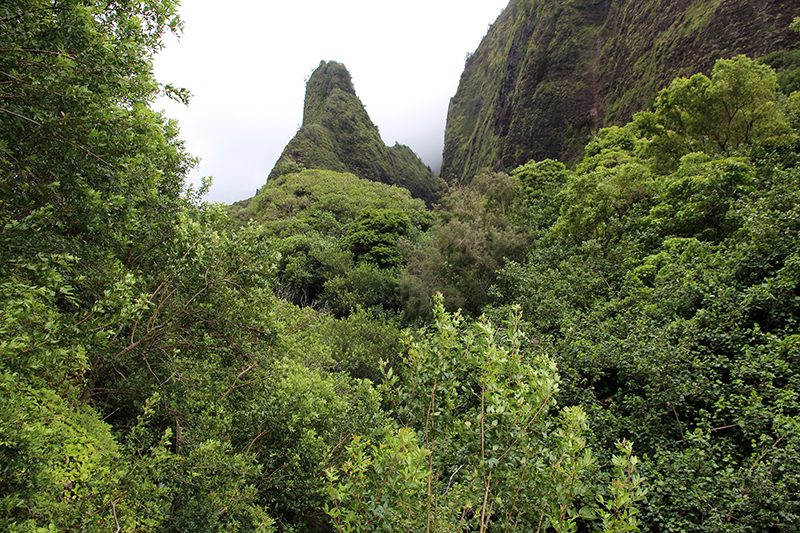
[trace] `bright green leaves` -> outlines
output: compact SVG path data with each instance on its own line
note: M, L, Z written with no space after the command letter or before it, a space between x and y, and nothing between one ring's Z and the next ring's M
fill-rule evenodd
M512 171L511 176L519 179L522 183L525 200L530 218L529 224L538 230L549 228L559 215L559 204L553 200L566 181L569 173L563 163L548 159L543 161L532 161Z
M693 236L700 239L716 241L733 232L737 227L737 220L729 215L729 210L737 200L752 190L755 184L755 171L747 158L735 158L713 159L706 154L695 153L683 157L677 170L663 179L662 188L647 219L663 234L681 236Z
M407 190L359 178L355 175L321 170L305 170L299 173L290 173L269 181L254 198L231 207L234 216L242 220L253 218L264 223L271 232L281 237L315 230L323 234L340 236L345 233L348 225L357 218L364 208L383 209L398 209L408 215L413 226L422 226L429 223L430 216L421 200L412 199Z
M236 453L227 442L208 440L201 443L185 456L173 458L169 474L172 496L172 507L168 530L176 533L186 531L249 531L263 533L272 533L274 521L267 515L263 508L253 503L257 498L257 488L251 483L260 475L260 469L256 462L240 453Z
M553 204L560 206L560 216L551 229L554 236L568 237L577 242L593 238L603 243L617 237L625 226L625 218L630 219L648 207L650 199L658 189L656 178L647 163L638 156L642 143L631 128L612 127L604 129L587 145L584 160L575 171L568 176L565 186L559 191Z
M393 268L401 265L403 258L397 246L399 239L409 231L411 224L409 217L402 211L395 209L382 209L378 210L367 208L362 211L359 216L349 228L347 234L344 238L343 245L352 252L356 260L376 264L382 268Z
M79 342L71 343L63 341L69 337L73 319L62 316L59 307L75 311L78 305L72 288L65 280L62 271L69 271L75 263L75 258L68 255L40 256L30 260L22 258L5 267L6 275L0 284L0 365L3 371L19 375L21 379L41 387L49 387L65 394L76 393L75 387L80 387L79 375L87 369L86 347Z
M746 153L756 146L765 147L788 144L795 136L790 126L791 106L787 106L776 91L775 75L771 69L741 56L731 60L718 61L710 78L700 74L687 79L677 79L659 95L653 112L640 112L629 126L603 129L586 147L584 159L567 180L553 205L560 205L560 216L551 229L555 237L569 236L577 242L594 238L603 244L625 233L653 230L662 235L690 236L717 241L737 228L737 222L728 215L736 201L755 186L755 170L747 159L733 156Z
M659 530L791 529L798 523L798 421L800 226L797 157L788 147L798 115L798 96L777 97L771 71L742 58L719 62L712 76L678 80L631 126L601 130L574 171L554 161L531 162L510 175L487 174L452 192L429 234L432 213L405 191L345 174L288 167L238 213L264 222L235 228L220 207L196 205L196 196L180 199L183 175L192 163L177 138L177 127L147 107L159 90L149 65L164 30L178 28L174 2L157 0L109 5L71 0L54 4L29 0L0 5L0 85L0 225L0 523L5 531L83 528L112 531L309 531L331 526L341 531L575 530L585 527L612 531ZM446 292L433 304L434 324L399 341L399 271L413 255L404 281L411 319L425 314L433 290ZM479 316L492 297L499 304L520 303L501 327L446 312L444 302ZM626 436L648 452L649 503L638 513L645 489ZM343 319L281 301L275 293L322 306ZM391 158L409 169L415 164L410 151L397 146ZM506 307L486 311L504 317Z
M380 444L371 446L368 440L355 436L346 449L346 460L339 469L328 469L326 473L329 484L328 493L333 505L326 504L324 509L331 519L336 530L340 532L372 532L421 531L429 519L425 502L421 496L428 490L429 468L429 452L420 446L417 434L411 428L401 428L388 434ZM441 512L452 511L443 508Z
M286 357L265 366L259 377L269 384L254 383L245 390L236 390L236 400L225 413L231 423L228 431L236 449L259 464L260 474L252 480L258 491L259 500L287 531L295 528L311 529L318 519L314 518L328 498L322 472L328 465L344 462L345 446L352 434L361 434L369 438L384 427L385 419L378 409L379 397L369 383L355 381L342 374L329 374L322 369L311 368L313 354L307 354L308 361L294 361ZM320 348L305 344L307 349ZM248 379L259 378L255 374Z
M137 333L147 326L136 321L150 310L150 274L164 264L164 243L172 241L174 220L185 202L180 199L183 177L192 162L177 139L177 127L148 108L160 90L152 74L151 60L166 29L179 30L176 4L170 0L146 0L135 2L11 0L0 5L0 150L0 315L0 352L3 398L0 414L3 438L3 502L0 517L4 530L21 531L86 529L114 531L153 530L165 521L165 491L138 492L133 486L156 487L155 479L132 474L142 462L143 449L131 456L104 422L103 405L86 403L93 393L86 383L113 385L106 372L130 366L125 341L137 343ZM142 483L127 485L133 477Z
M184 525L175 530L211 531L252 530L252 523L269 524L250 484L259 470L255 462L236 456L225 433L232 423L224 412L238 397L231 392L262 381L269 348L276 338L272 320L272 252L260 229L254 226L233 230L219 207L187 209L169 240L158 247L159 268L135 272L110 257L91 265L101 271L88 280L75 276L76 260L68 256L38 256L4 265L0 293L3 321L0 349L2 353L4 401L0 411L11 469L3 473L9 483L33 488L9 495L10 508L3 508L0 517L9 528L53 523L61 530L82 522L89 529L155 530L170 521ZM11 223L5 236L23 231L23 223ZM171 444L161 442L169 432L174 436ZM68 275L72 279L81 291L68 284ZM116 430L99 422L101 416ZM170 510L173 499L179 512ZM142 406L148 416L139 417Z
M120 480L114 469L118 452L109 427L99 420L97 413L85 406L70 406L66 401L50 390L32 387L17 375L3 372L0 376L0 461L3 466L0 470L0 526L5 531L28 531L40 527L53 527L58 530L66 530L81 524L85 527L101 529L111 527L113 520L109 503Z
M645 498L646 491L643 487L644 480L636 470L638 460L636 456L632 455L632 444L625 439L621 442L617 441L616 446L621 455L612 457L612 462L615 472L615 478L611 484L611 496L607 501L601 494L596 498L603 507L599 512L603 525L603 532L608 533L612 532L623 533L639 531L638 527L641 523L637 517L638 511L633 505Z
M592 455L586 448L587 418L578 406L556 411L558 379L554 362L544 355L524 355L518 315L500 330L483 320L467 327L459 315L446 314L440 297L436 301L434 327L409 339L408 353L399 378L388 368L385 375L388 402L396 411L401 425L377 444L356 436L348 448L348 460L338 468L327 471L333 505L325 508L338 531L397 531L399 527L413 531L487 531L496 528L531 531L552 527L559 531L574 531L578 520L594 518L593 510L580 506L579 499L594 496L586 477L595 463ZM633 515L632 504L639 498L632 487L619 480L614 496Z
M621 162L615 158L601 162L593 171L577 172L560 194L561 215L552 228L554 235L567 236L578 242L589 239L596 239L603 242L615 237L621 232L620 225L623 219L641 209L644 202L650 199L656 188L656 183L649 168L640 161L626 156L627 161Z
M259 227L252 225L235 230L227 229L228 220L218 206L184 212L172 240L162 245L160 270L141 277L138 286L140 292L115 327L110 345L93 355L86 397L101 401L122 418L134 416L133 402L142 400L157 389L177 402L171 408L193 410L204 401L195 395L221 395L229 373L235 374L248 365L241 358L263 353L276 334L269 317L275 303L271 288L274 254Z
M5 51L0 59L5 89L0 101L3 117L0 138L8 142L9 156L2 172L4 185L13 187L19 201L15 207L22 216L45 202L58 203L71 210L80 210L85 202L82 190L86 187L103 191L121 180L136 184L136 192L143 193L155 182L163 182L162 194L172 193L168 199L176 200L184 170L192 163L174 136L152 127L165 124L164 119L146 108L158 93L159 88L152 75L151 56L161 45L161 36L168 27L176 29L180 26L175 4L167 0L108 6L101 2L75 1L61 2L57 7L35 2L12 2L7 8L7 16L0 18ZM152 165L143 160L129 173L124 173L126 162L147 155L153 158ZM58 180L61 186L56 194L47 190L47 185ZM125 190L127 199L136 196Z
M372 436L371 429L385 426L377 394L370 384L331 370L338 363L355 373L376 373L375 354L366 340L352 350L363 363L344 361L354 330L388 336L372 343L388 354L395 352L397 331L364 315L352 331L344 327L329 338L302 333L327 321L275 297L277 247L264 228L252 223L236 229L220 206L201 205L194 190L182 198L184 175L193 163L178 139L177 125L149 108L161 89L152 76L151 56L160 49L163 31L181 28L172 0L145 0L132 2L11 0L0 5L0 289L0 527L4 531L261 531L273 531L272 512L286 530L316 527L325 496L321 470L338 459L351 432ZM286 232L311 228L335 242L366 205L404 210L415 225L428 218L424 204L398 189L378 184L371 188L350 175L352 187L343 191L338 181L316 189L317 210L299 185L280 206L306 216ZM352 267L352 253L335 244L346 270ZM167 86L163 91L184 100L187 92ZM308 269L298 258L298 276Z
M653 112L644 112L636 115L634 123L652 143L648 151L655 159L658 166L673 167L686 153L697 152L725 156L734 154L752 144L785 142L793 137L789 124L782 115L777 100L777 76L768 66L758 64L743 55L730 60L721 60L716 63L710 78L698 73L689 79L678 78L657 97Z

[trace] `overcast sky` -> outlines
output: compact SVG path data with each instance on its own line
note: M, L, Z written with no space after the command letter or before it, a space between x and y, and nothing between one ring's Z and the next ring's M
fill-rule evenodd
M448 99L454 96L467 54L473 52L509 0L229 0L184 0L180 10L186 29L179 41L169 38L166 49L156 57L155 70L158 81L188 88L194 96L188 108L166 100L155 103L170 117L178 119L190 152L203 160L189 179L198 183L200 176L213 176L213 186L207 200L227 203L251 197L264 182L283 149L301 125L305 81L321 60L342 62L350 72L357 93L388 146L398 142L409 146L436 172L440 166Z

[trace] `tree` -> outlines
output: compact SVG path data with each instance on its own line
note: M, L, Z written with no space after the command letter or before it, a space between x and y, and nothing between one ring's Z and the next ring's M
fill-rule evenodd
M232 316L204 315L193 332L186 328L188 314L204 314L212 303L230 302L233 314L244 310L226 282L255 283L271 268L266 260L255 270L230 268L230 256L209 257L211 253L253 252L253 229L243 239L226 232L218 210L196 206L194 195L182 196L184 175L193 162L177 138L177 126L149 108L156 95L166 93L185 99L186 93L155 82L151 61L165 31L181 29L175 1L147 0L133 2L12 0L0 6L0 354L0 463L0 528L10 531L72 530L167 531L175 529L199 531L270 531L271 524L250 485L260 466L233 450L220 432L180 431L168 414L173 399L169 372L180 368L178 337L188 339L202 327L207 349L216 337L209 328L216 318L230 324ZM215 353L222 360L259 337L250 321L244 328L231 328L235 341ZM209 388L198 386L198 394L185 400L199 400ZM238 359L227 366L241 372Z
M604 242L619 236L623 219L635 216L635 212L647 208L649 200L657 190L658 185L648 164L636 155L641 148L641 142L630 128L611 127L604 129L587 145L584 159L575 172L568 177L565 185L558 193L561 214L551 229L555 235L569 237L578 243L591 238Z
M794 136L777 102L777 78L773 70L744 56L738 56L732 59L716 61L711 78L699 73L689 78L677 78L657 96L653 111L638 113L634 118L634 124L651 143L651 148L647 153L654 157L659 167L672 169L683 155L693 152L702 152L715 155L731 155L751 144L784 142Z
M509 259L521 259L532 232L526 225L527 219L521 193L521 183L519 179L501 173L483 175L475 178L468 186L455 188L443 200L444 207L431 231L432 240L415 249L401 281L402 289L407 300L406 319L412 319L430 313L433 294L442 292L447 308L453 310L460 308L474 315L479 315L481 310L489 301L488 291L496 276L496 271Z
M559 380L553 361L542 354L526 354L517 314L499 331L484 319L464 328L460 315L445 312L440 294L435 303L434 328L408 340L410 348L398 375L386 369L387 398L400 424L379 441L356 436L347 448L348 460L340 468L327 470L333 504L326 509L338 531L535 531L539 530L576 531L578 520L593 518L594 512L580 503L594 498L593 488L584 481L595 460L586 446L586 418L580 407L555 408ZM633 476L628 484L616 484L615 502L603 516L612 531L627 530L617 526L624 522L636 531L633 505L643 497L641 480ZM626 457L616 459L618 464L633 468L635 461L628 446Z
M653 112L641 113L626 127L603 130L587 148L585 159L569 174L557 200L561 212L546 238L537 239L525 262L508 264L494 289L498 308L485 310L495 316L517 302L529 318L527 334L556 359L561 377L560 404L583 406L595 436L593 450L603 462L612 452L614 442L635 435L638 450L651 458L642 468L652 483L638 519L650 531L795 530L800 520L798 496L800 465L795 457L798 405L797 326L800 321L798 253L798 156L793 140L798 135L792 109L797 93L786 98L775 93L772 71L745 58L718 62L713 76L677 80L660 95Z
M0 98L0 195L3 199L2 225L15 220L45 231L48 238L29 243L17 232L11 254L68 250L85 257L91 247L109 246L120 259L129 263L140 260L169 227L180 206L179 197L185 173L193 163L178 139L176 125L148 108L157 95L165 92L184 98L187 93L158 85L152 74L151 56L162 47L161 35L168 29L176 32L182 27L172 0L152 0L121 4L89 0L71 0L55 3L38 0L13 0L0 7L0 81L4 88Z
M511 176L517 178L522 182L526 205L530 218L528 222L533 228L540 231L548 229L558 217L559 211L559 205L555 198L567 179L569 173L563 163L548 159L543 161L532 161L513 170Z
M382 268L391 268L400 266L403 258L398 246L398 240L409 231L411 224L409 217L402 211L395 209L379 209L365 208L351 226L343 240L343 245L352 252L356 260L375 264Z

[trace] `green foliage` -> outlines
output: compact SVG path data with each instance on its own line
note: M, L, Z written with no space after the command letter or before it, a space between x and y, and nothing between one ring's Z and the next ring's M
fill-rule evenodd
M276 519L281 531L311 531L323 529L324 521L319 515L327 498L322 471L331 465L340 463L344 445L354 433L372 437L385 423L378 407L378 395L368 383L352 380L343 375L328 376L326 372L289 360L280 360L271 365L267 374L269 386L259 387L243 397L232 413L233 444L246 456L254 458L261 468L259 476L253 480L258 491L259 499Z
M492 293L500 313L507 304L518 302L528 317L528 334L556 358L562 377L561 403L583 406L594 434L593 448L602 461L610 456L615 442L635 437L638 449L651 458L641 466L648 482L648 498L637 514L625 512L624 501L641 490L634 475L610 489L625 487L626 498L602 499L603 527L655 531L792 531L798 526L797 471L794 439L786 433L798 424L797 361L793 349L798 321L797 288L797 160L790 108L774 90L774 76L761 65L739 58L718 63L717 78L678 80L661 95L654 112L640 115L627 127L605 130L587 147L585 160L570 174L549 208L560 207L560 218L535 243L525 262L511 263L501 273ZM742 105L736 115L716 115L738 102Z
M328 491L334 506L325 505L325 511L331 518L336 530L341 532L392 531L417 531L422 529L427 510L419 497L427 487L427 450L419 446L417 435L410 428L401 428L395 433L391 433L378 445L370 446L370 442L356 435L346 449L348 459L339 470L329 470L325 472L330 485Z
M2 465L2 484L0 506L0 522L4 531L36 531L37 527L53 527L60 530L71 528L81 524L85 527L101 529L111 527L113 520L110 506L119 481L113 469L118 460L117 447L107 426L100 421L96 413L85 406L74 407L50 390L33 387L18 375L5 372L0 376L2 435L0 441L0 461Z
M414 251L401 282L407 301L406 318L411 319L429 314L433 293L441 292L449 309L462 308L476 316L488 301L488 291L496 276L496 272L507 259L520 259L529 238L530 230L524 225L527 218L521 200L521 185L519 179L503 174L487 174L475 179L467 188L454 188L443 201L445 208L439 212L440 216L432 229L433 243Z
M403 211L396 209L388 209L376 210L368 208L362 210L358 218L348 229L347 235L343 238L343 245L352 252L357 261L375 264L382 268L391 268L400 266L403 258L397 247L399 239L407 233L411 224L409 217Z
M402 308L402 302L397 274L395 270L385 270L372 263L360 263L343 274L331 277L325 281L322 293L319 298L320 305L338 317L344 317L361 307L380 313L388 315L394 315L396 311Z
M350 74L343 64L334 61L326 62L322 60L308 80L304 104L303 120L304 125L320 123L325 111L327 98L337 90L355 96L355 91Z
M330 320L320 328L320 334L331 347L331 356L338 370L344 371L357 378L371 380L376 383L382 381L380 361L385 361L396 366L403 350L401 331L392 323L375 311L368 311L358 307L348 316L340 320Z
M796 148L800 95L778 95L772 71L741 57L718 63L711 78L680 80L661 94L654 110L625 127L601 130L574 171L555 161L530 162L510 175L488 173L453 191L435 217L405 190L331 171L303 169L292 161L236 214L258 221L236 225L221 206L199 204L200 191L181 194L184 173L191 165L172 124L148 108L159 91L184 99L185 92L155 83L149 63L165 30L180 28L173 3L165 0L112 4L73 0L53 4L21 0L0 5L0 115L0 455L0 527L5 531L209 532L591 530L618 531L794 531L800 523L799 401L800 381L800 162ZM372 157L343 67L308 113L350 128L335 149ZM447 292L433 302L433 326L400 335L400 272L412 255L403 282L410 320L437 287ZM505 325L496 329L486 317L470 325L444 304L478 314L484 311ZM280 298L291 292L330 311L324 314ZM396 146L394 163L414 166L409 150ZM564 8L558 20L574 21L578 11ZM650 457L639 465L630 442ZM512 4L510 12L533 8L525 2ZM595 36L584 27L575 40Z
M766 55L760 60L764 63L768 65L776 71L780 91L787 95L795 91L800 90L800 49L795 48L790 50L779 50Z
M400 528L416 531L486 531L495 528L530 531L551 528L561 531L574 531L578 520L593 518L592 508L580 507L580 498L590 495L593 489L582 480L595 461L585 445L586 419L580 408L555 409L558 379L553 361L543 355L525 356L517 315L500 331L484 320L465 328L459 315L446 314L440 295L436 303L434 328L410 340L400 380L390 368L385 371L388 400L397 413L400 426L379 443L356 437L348 447L348 460L339 469L327 471L333 505L326 508L338 531L395 531ZM615 495L625 509L642 495L620 481ZM627 463L632 467L636 460L628 455Z
M418 155L410 147L397 143L388 147L389 157L395 172L402 179L396 179L395 183L408 189L413 197L425 200L427 206L430 207L439 201L446 188L444 181L438 178L430 179L433 174L431 168L423 165Z
M648 219L662 234L684 236L713 240L718 240L731 233L737 228L738 222L730 215L730 209L736 201L752 190L755 183L754 169L746 158L726 158L712 159L709 155L702 153L693 153L683 157L677 170L662 181L662 193L656 198Z
M269 182L251 202L234 214L241 219L253 217L260 221L269 233L280 237L275 244L281 256L277 269L282 295L299 305L319 305L339 316L345 316L358 305L393 314L402 308L398 287L398 271L407 261L408 249L429 225L432 217L421 200L411 198L407 190L358 178L353 175L308 169L298 174L287 174Z
M174 124L148 109L159 91L185 97L185 93L156 84L150 63L165 29L181 27L172 2L95 3L75 0L61 3L13 2L0 7L2 34L0 122L0 203L0 398L0 523L5 531L95 530L121 531L274 531L270 511L285 529L308 527L320 505L318 479L343 436L381 426L375 393L368 385L317 366L321 360L333 365L331 344L301 341L292 329L305 318L302 311L280 302L274 295L276 254L264 228L253 224L235 228L220 206L199 205L194 190L181 197L184 173L194 163L184 152ZM294 471L287 469L279 491L263 479L288 464L282 449L303 457L306 464ZM295 432L318 418L318 438L293 439ZM271 418L247 410L271 405L289 405ZM294 387L305 387L309 396L302 401ZM383 201L409 197L389 193ZM333 412L314 402L319 396Z
M282 258L278 264L282 295L287 299L298 305L310 305L318 300L327 281L346 274L352 270L353 266L352 254L347 250L341 248L337 239L320 235L316 232L308 234L300 234L282 239L276 247Z
M632 455L632 444L626 440L616 443L616 447L623 455L612 457L612 462L615 472L615 478L610 486L611 497L607 502L602 495L597 495L597 500L604 508L598 511L602 522L603 532L630 532L639 531L640 522L636 517L638 511L633 505L637 502L642 501L646 494L646 489L642 488L643 479L635 470L638 461L637 457Z
M548 229L558 217L560 206L552 200L567 180L568 173L564 163L547 159L539 162L532 161L512 171L511 176L518 179L522 182L526 206L530 215L529 225L538 230Z
M105 354L115 333L141 305L136 296L141 271L151 266L158 244L172 238L174 221L185 203L180 197L184 173L194 163L183 150L175 125L148 108L161 90L185 98L185 92L156 84L150 61L167 29L177 31L181 24L172 1L114 4L75 0L54 4L37 1L14 1L0 6L0 83L4 88L0 98L0 197L0 314L0 359L2 367L2 503L0 521L6 531L85 530L154 530L168 520L164 491L138 492L126 477L147 460L127 454L99 409L81 400L94 362Z
M47 238L27 241L17 234L11 254L49 253L68 250L82 258L102 246L131 262L141 258L168 228L175 211L184 173L193 164L177 138L176 125L148 108L162 89L152 77L151 57L161 46L161 36L168 28L176 32L181 26L174 3L169 0L108 5L104 2L72 0L55 5L32 0L5 3L0 12L0 77L4 90L0 98L0 146L4 147L0 165L0 195L3 207L0 223L21 222L32 228L38 224L48 227Z
M340 237L345 234L349 225L357 219L364 208L401 210L408 216L412 225L422 227L429 224L430 216L421 200L411 198L410 194L404 189L362 179L354 175L320 170L306 170L296 174L289 174L268 182L243 210L233 213L238 220L246 221L251 218L262 223L271 233L283 237L315 230L323 234Z
M777 77L771 68L754 62L744 55L730 60L721 60L716 63L711 78L699 73L689 78L677 78L657 96L653 112L637 113L634 123L651 141L650 153L666 168L672 169L682 156L692 152L703 152L708 154L733 155L747 145L784 142L794 136L776 101Z
M552 227L553 233L558 236L568 236L579 242L591 238L605 242L620 233L619 223L633 212L646 208L648 202L657 189L652 170L635 155L640 143L629 129L608 128L601 131L596 138L587 146L584 160L559 193L561 209L560 217Z

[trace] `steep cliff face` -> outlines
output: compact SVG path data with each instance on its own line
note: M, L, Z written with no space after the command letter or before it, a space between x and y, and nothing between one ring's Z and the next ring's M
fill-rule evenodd
M650 105L657 92L674 78L700 72L709 73L716 59L742 54L758 58L775 51L788 50L798 43L798 37L788 28L794 17L800 15L800 2L777 0L513 0L493 25L474 54L467 60L457 93L451 101L446 129L441 176L446 182L469 181L481 168L509 169L533 159L551 158L569 161L579 156L590 135L601 127L628 122L634 113Z
M350 172L362 178L407 188L413 196L425 200L429 205L437 200L442 189L442 183L408 147L398 144L389 148L384 144L377 128L373 123L356 93L348 70L340 63L323 61L308 79L305 96L303 124L298 132L285 148L279 160L269 175L270 180L286 172L298 170L302 168Z

